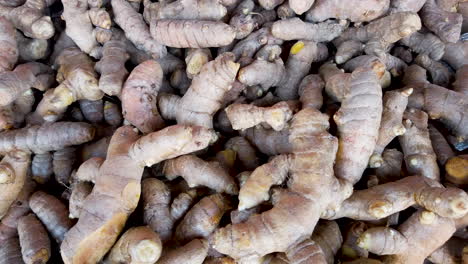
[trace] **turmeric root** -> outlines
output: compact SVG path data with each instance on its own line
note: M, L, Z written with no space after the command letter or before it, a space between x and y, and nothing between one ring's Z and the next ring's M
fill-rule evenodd
M414 59L415 63L424 68L430 73L432 79L432 83L442 86L447 87L449 84L451 76L451 74L446 66L439 62L431 59L425 54L421 54Z
M27 38L21 33L17 31L16 36L17 41L18 45L19 59L22 61L35 61L43 59L46 59L50 52L50 45L48 41L43 39L34 39L36 38L31 39Z
M432 125L429 125L429 134L433 149L436 154L437 160L439 164L439 165L444 166L449 159L455 156L455 154L448 143L445 138L442 134L437 128Z
M163 72L158 62L151 60L149 60L138 65L131 73L124 85L122 92L122 109L124 118L144 133L149 133L163 127L164 126L164 122L159 114L156 102L157 100L158 92L161 86L163 76Z
M449 159L445 165L446 175L446 180L457 185L463 186L468 185L468 160L466 157L462 156L456 156L458 157L453 157Z
M164 165L163 172L170 181L178 176L182 176L188 183L189 187L206 186L218 192L225 192L229 194L237 194L238 189L234 181L223 167L217 162L207 162L193 155L186 155L165 162Z
M108 95L120 95L123 85L124 81L128 74L128 72L125 67L125 62L129 59L130 55L126 52L126 46L124 41L119 39L113 39L106 42L103 47L102 56L100 60L95 66L96 71L101 74L99 81L99 89Z
M148 27L144 21L142 15L140 14L132 8L131 4L124 0L116 0L111 2L115 18L114 17L115 21L125 33L126 37L138 48L148 53L154 58L160 58L164 57L167 53L165 46L164 48L165 43L162 43L156 39L153 39L150 34Z
M222 5L219 0L178 0L171 3L166 4L162 4L159 9L156 16L157 19L173 19L196 20L212 20L214 21L219 20L224 17L227 13L226 7Z
M157 263L160 264L174 264L178 263L195 264L202 264L208 253L209 245L207 240L203 239L195 239L181 247L171 250L167 252L163 252L162 256Z
M36 182L40 184L44 184L50 180L52 173L53 175L52 161L52 157L51 153L47 152L46 153L36 154L34 156L31 163L31 171L32 177Z
M468 95L468 65L464 65L457 70L456 75L456 80L453 84L453 90L465 94L463 95Z
M77 182L72 184L72 188L70 197L69 202L69 218L79 218L84 202L87 196L91 193L92 189L92 184L91 184L87 182Z
M261 28L253 32L248 36L242 40L236 43L232 49L232 53L234 53L237 59L244 57L253 57L256 52L264 45L275 45L275 44L279 45L283 43L283 40L280 39L273 36L271 32L271 24L266 24Z
M187 51L187 56L185 57L185 61L187 66L186 71L188 78L192 79L195 75L199 74L202 68L208 61L212 60L212 58L211 53L209 49L191 49Z
M317 24L309 23L303 21L299 18L293 18L274 22L272 28L272 34L276 37L285 40L308 40L318 42L325 42L333 40L341 34L345 28L343 24L335 23L325 22Z
M289 140L293 147L292 151L293 155L281 155L274 158L268 163L257 168L240 190L238 209L242 210L252 207L269 198L268 191L271 185L281 183L289 172L291 178L288 182L289 189L279 193L275 200L273 209L251 217L245 222L227 226L216 231L210 238L213 248L236 259L251 256L260 257L272 252L284 252L290 246L311 235L321 213L332 204L340 204L342 199L347 198L351 191L351 186L345 183L341 184L333 175L333 162L337 148L337 140L326 132L328 125L328 117L314 109L306 108L294 115L291 125ZM318 190L315 183L319 181L322 187ZM336 193L331 191L341 189ZM286 226L281 223L288 222ZM313 163L307 162L314 159ZM322 188L325 184L328 188Z
M292 148L292 146L289 140L290 130L286 129L279 131L275 131L271 129L257 128L251 128L247 129L243 135L256 147L263 153L270 156L281 154L290 153Z
M378 180L379 184L382 184L388 182L395 181L401 178L401 173L403 158L403 153L395 149L385 149L382 154L382 161L381 166L375 169L375 174Z
M6 154L0 163L0 186L1 190L0 205L0 219L4 217L12 204L18 197L25 183L30 162L30 156L28 153L21 151L13 151Z
M0 50L0 73L6 71L11 71L16 63L19 55L18 46L16 38L16 34L15 29L12 23L4 17L0 17L0 29L1 27L0 36L0 45L1 43Z
M58 123L48 124L41 126L32 126L16 130L7 131L0 133L0 153L6 153L15 149L18 149L26 151L31 151L35 153L42 153L54 150L58 150L68 146L81 144L91 140L94 135L94 128L90 125L86 123L74 122L56 122Z
M320 248L322 251L327 263L334 263L335 256L341 246L343 242L342 234L338 225L335 221L320 221L315 228L311 238Z
M436 157L430 139L428 127L428 117L425 112L415 109L410 109L405 112L403 117L404 119L403 123L406 130L405 134L399 136L400 144L403 150L406 166L410 174L415 175L420 175L436 180L440 179Z
M275 8L277 6L283 3L285 1L283 0L259 0L258 2L260 6L267 10L271 10Z
M0 248L0 264L21 264L25 263L23 262L19 240L17 237L13 237L6 240L2 242L2 246Z
M345 259L355 259L361 257L368 257L368 251L362 248L357 245L357 241L360 236L368 227L365 223L361 221L355 221L348 226L346 230L346 234L341 249L341 253Z
M107 260L110 263L118 263L149 264L156 263L161 254L162 248L161 240L159 238L158 234L154 232L147 226L132 227L124 233L116 243L111 250Z
M306 20L316 22L320 22L330 18L347 19L353 22L362 22L371 21L384 15L388 11L390 0L378 1L374 0L360 1L351 1L344 5L339 1L315 0L314 6L306 13ZM303 1L306 2L314 2L314 1ZM301 2L296 0L295 2Z
M64 185L68 185L70 178L73 166L75 162L76 157L75 153L75 149L71 147L68 147L54 152L53 157L53 171L57 182Z
M360 237L358 241L359 246L375 254L382 255L389 255L384 257L385 263L423 263L425 258L446 242L452 235L455 231L455 224L453 220L439 216L429 211L424 211L420 210L412 215L409 219L399 226L397 230L387 227L376 227L366 230ZM433 239L428 240L426 235L430 235Z
M81 111L85 119L91 123L98 123L102 121L103 117L103 101L101 100L89 100L83 99L78 101Z
M214 132L204 128L177 125L171 126L138 139L137 133L130 126L125 126L116 130L109 146L107 158L101 166L93 190L86 200L81 211L79 221L67 233L61 247L61 254L65 263L82 263L88 261L96 262L101 259L112 246L123 228L130 213L134 211L138 203L141 190L140 183L143 170L145 165L150 166L159 162L198 150L206 147L216 139ZM176 138L179 140L168 140ZM89 253L93 248L91 256ZM172 145L167 148L167 144Z
M41 191L36 191L31 197L29 201L29 205L31 209L41 221L44 225L53 238L60 244L63 240L65 235L73 225L72 221L68 217L69 213L67 207L59 200L53 196L48 194Z
M233 129L237 130L241 130L249 128L257 125L263 123L265 123L272 127L274 130L279 131L283 129L287 126L287 122L291 119L293 114L292 110L288 104L284 101L274 105L270 107L258 107L253 105L243 104L232 104L225 109L228 117L232 125Z
M433 60L437 61L441 59L444 54L445 50L445 44L436 36L430 33L423 34L418 32L414 32L414 33L402 39L400 42L404 45L410 48L419 54L425 54L429 56Z
M442 59L446 62L453 68L457 70L465 64L468 64L467 53L468 55L468 42L466 41L459 41L456 43L446 43L445 46L445 51L443 56Z
M335 62L338 64L342 64L346 62L352 58L356 55L358 55L364 51L365 45L359 41L353 40L348 40L343 42L337 47L337 51L335 57Z
M189 89L181 99L173 96L165 97L160 97L158 101L159 108L163 117L169 119L176 118L178 124L191 124L203 126L210 128L213 127L212 122L213 115L218 111L221 106L221 101L226 93L231 89L239 68L239 64L234 62L234 54L230 53L225 53L218 56L215 60L211 61L204 65L201 71L193 80Z
M230 149L236 152L236 156L246 170L252 170L259 166L259 160L255 150L249 142L243 137L233 137L228 140L225 145L225 149Z
M401 91L389 91L384 94L383 101L383 109L382 118L379 130L379 135L372 155L369 161L369 166L372 168L376 168L381 166L383 161L381 155L387 145L397 136L403 135L406 130L402 123L403 115L408 102L408 98L412 92L412 87Z
M163 19L159 20L156 20L151 23L151 34L156 41L169 47L184 48L197 48L220 47L230 44L235 39L235 32L233 28L228 25L221 22L206 21L200 20L176 20Z
M302 108L306 108L308 107L318 109L322 108L323 100L322 91L323 91L325 84L321 77L318 75L311 74L304 77L301 82L298 89L298 93L300 97L300 100L302 104Z
M175 236L178 241L183 243L191 240L195 238L207 238L217 227L224 213L231 208L229 201L227 198L220 194L213 194L202 199L189 210L177 227L175 232Z
M462 24L463 18L461 14L446 11L440 8L434 0L427 0L422 8L420 13L421 19L426 27L433 32L442 40L445 42L450 42L454 43L458 41L461 31Z
M260 85L265 91L272 87L279 85L287 76L286 70L282 60L278 59L273 62L269 62L261 59L257 59L252 63L245 67L239 70L238 79L240 82L248 86Z
M30 214L21 218L18 223L18 229L19 239L23 260L27 264L36 264L47 263L51 255L50 241L47 233L44 227L40 221L32 214Z
M104 118L107 124L108 124L114 127L118 127L122 122L123 119L122 112L118 104L113 103L108 101L107 100L104 104Z
M382 93L380 85L378 83L377 75L384 66L378 62L371 66L375 69L358 68L351 74L349 87L344 96L340 109L335 114L333 118L338 127L339 145L335 167L335 175L352 183L358 182L366 168L375 146L379 135L379 128L381 120L382 108Z
M365 190L355 191L349 199L345 200L339 209L334 211L332 210L328 211L326 215L322 215L322 218L329 219L336 219L344 217L365 221L380 219L401 211L411 206L416 204L425 208L443 217L454 218L459 218L464 216L468 211L468 195L461 189L451 187L445 188L436 181L420 176L410 176L397 181L379 185Z

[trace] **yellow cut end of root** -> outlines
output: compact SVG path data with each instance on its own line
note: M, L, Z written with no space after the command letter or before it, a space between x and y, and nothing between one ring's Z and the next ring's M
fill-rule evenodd
M371 235L369 234L363 234L358 238L357 243L358 246L364 249L369 249L371 242Z
M234 150L228 149L221 151L221 153L225 160L228 166L230 167L234 166L234 165L236 158L237 153Z
M131 248L131 252L132 260L133 260L139 263L152 263L156 262L159 258L161 254L161 246L156 243L156 242L146 239L141 241L133 248Z
M298 53L304 48L305 44L304 42L300 41L296 42L291 48L290 53L294 55Z
M433 212L427 211L423 211L425 212L422 212L419 219L422 224L424 224L428 225L433 223L436 217L436 216Z

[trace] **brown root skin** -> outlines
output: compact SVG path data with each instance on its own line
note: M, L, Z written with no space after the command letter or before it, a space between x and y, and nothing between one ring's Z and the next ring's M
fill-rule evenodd
M443 56L442 59L446 62L456 70L457 70L461 67L466 64L468 64L468 42L466 41L461 41L461 40L455 43L446 43L445 47L445 51Z
M4 17L0 17L0 29L1 27L0 36L0 72L11 71L16 63L18 59L19 53L15 29L12 23Z
M285 40L308 40L318 42L327 42L332 40L339 36L343 31L346 26L338 23L333 23L325 22L317 24L309 23L303 21L299 18L293 18L274 22L272 28L272 33L274 37Z
M425 258L446 242L452 235L455 231L455 225L452 219L440 217L433 213L428 211L421 210L415 213L395 230L387 227L377 227L366 230L360 237L358 241L359 246L375 254L382 255L389 255L384 258L385 263L423 263ZM428 240L426 235L430 235L432 239Z
M110 141L110 137L106 136L99 139L94 142L84 144L81 149L81 156L80 156L82 161L85 161L91 158L97 157L105 159L106 158L108 146Z
M31 214L23 217L19 220L18 225L19 242L20 242L23 261L27 264L45 264L49 259L51 255L50 241L47 232L41 222L37 219L35 215Z
M142 15L135 11L131 5L131 4L124 0L116 0L111 2L115 18L114 19L115 21L125 33L126 37L138 48L148 53L154 58L160 58L164 57L167 53L166 48L160 44L165 44L153 39L150 34L150 30L144 21Z
M183 217L193 204L194 203L196 198L200 195L200 192L195 189L190 189L186 191L181 193L174 198L170 207L170 213L172 216L173 220L178 220Z
M343 242L342 234L338 225L335 221L325 221L321 220L317 225L311 238L321 249L326 260L326 263L334 263L335 256L340 248Z
M416 204L434 212L444 217L453 218L459 218L465 215L468 210L468 196L463 190L456 188L445 188L436 181L419 176L410 176L397 181L375 186L365 190L355 191L349 199L345 200L338 210L331 210L322 216L322 218L329 219L336 219L344 217L365 221L381 219L412 206Z
M199 20L173 20L164 19L160 20L156 20L151 23L151 34L154 40L168 47L183 48L198 48L221 47L230 44L235 38L235 32L233 28L225 23Z
M130 57L126 50L126 45L124 41L116 39L108 41L104 44L102 57L98 63L96 63L95 68L97 72L101 74L99 81L99 89L108 95L120 95L125 80L128 75L128 73L125 67L125 63Z
M359 257L363 257L368 258L368 251L362 248L357 245L357 241L360 236L368 227L365 222L359 221L355 221L349 225L346 229L346 234L345 235L343 244L341 248L341 253L345 259L355 259Z
M30 156L27 152L19 151L12 151L5 155L0 164L0 189L1 187L0 196L0 219L4 217L7 213L10 207L16 199L17 199L27 180L28 175L28 169L31 161Z
M428 127L428 116L425 112L415 109L410 109L405 111L403 118L404 118L403 124L406 130L405 134L398 137L404 154L406 166L410 175L421 175L428 178L436 180L440 180L439 170L436 157L430 139Z
M115 103L109 102L111 101L106 101L104 104L104 119L106 123L114 127L119 127L122 122L123 119L122 112L119 105Z
M46 11L50 5L56 1L43 1L27 0L23 5L16 7L9 7L1 5L0 8L0 16L3 16L11 21L14 26L19 30L20 30L28 37L40 39L48 39L54 36L55 32L55 29L50 17L45 15Z
M301 242L290 247L285 253L286 257L288 261L287 263L309 263L326 264L328 263L324 253L318 244L314 241L310 239L306 239Z
M421 19L426 27L437 35L442 41L447 42L456 43L459 39L461 32L463 18L461 14L445 11L438 6L435 0L427 0L422 8L420 13Z
M238 188L234 180L222 166L217 162L207 162L193 155L185 155L165 162L163 172L168 179L171 180L179 176L183 177L190 187L205 186L210 188L218 192L225 192L229 194L238 194Z
M22 258L21 250L19 242L19 239L16 237L12 237L2 242L2 247L0 247L0 264L23 264L24 262Z
M56 181L63 185L68 186L70 182L70 177L72 172L73 166L76 160L76 150L72 147L68 147L54 152L53 157L53 169Z
M33 180L40 184L44 184L48 182L50 180L53 173L52 157L52 153L47 152L46 153L36 154L34 156L31 163L31 175Z
M436 36L430 33L423 34L418 32L414 32L414 33L402 39L401 42L404 45L410 48L415 52L419 54L425 54L429 56L433 60L437 61L441 59L444 54L445 50L445 44Z
M408 103L408 98L414 89L410 88L399 91L389 91L384 94L383 101L383 109L382 118L379 130L379 135L372 155L369 161L369 166L372 168L376 168L381 166L383 162L381 155L387 145L397 136L403 135L406 130L402 123L404 112Z
M321 77L325 83L325 92L333 101L338 102L343 102L345 95L348 91L350 83L351 78L351 74L347 73L344 73L344 70L340 69L333 63L324 63L319 69L319 73Z
M65 263L80 263L86 260L96 262L102 258L112 246L123 228L128 217L136 208L141 192L140 183L144 165L150 166L165 160L196 151L204 148L214 141L214 132L201 127L195 127L175 125L139 138L135 130L128 126L124 126L116 130L109 146L107 158L101 166L93 190L84 203L78 222L66 235L61 247L61 255ZM93 253L89 255L91 248Z
M257 156L256 150L253 147L244 137L238 137L233 137L228 140L225 145L225 149L230 149L236 152L236 157L246 170L252 170L259 166L260 162Z
M164 252L161 258L159 259L158 264L174 264L178 263L195 264L201 264L206 257L208 253L209 245L208 241L204 239L195 239L190 242L178 248Z
M360 42L361 41L351 40L347 40L337 47L337 51L335 56L335 60L337 64L342 64L346 62L352 58L356 55L358 55L362 52L364 51L365 45Z
M322 92L325 86L324 82L320 76L315 74L311 74L304 77L301 82L298 89L299 99L302 105L302 108L311 108L320 109L323 103L323 99Z
M103 163L105 159L106 158L100 157L92 157L82 163L74 176L74 180L79 181L90 182L95 183L99 175L99 169Z
M461 93L465 95L468 95L468 65L464 65L457 70L456 75L456 80L453 84L453 90Z
M280 58L272 62L259 59L255 60L255 61L239 70L238 76L238 80L245 85L250 86L260 85L263 90L267 90L271 87L279 85L287 76L286 70L283 62Z
M343 19L347 19L353 22L364 22L371 21L384 15L388 9L391 1L387 0L383 1L373 0L365 0L367 1L356 0L348 2L348 5L344 5L338 0L327 1L325 0L316 0L313 7L306 13L306 21L319 22L324 21L330 18ZM311 0L302 2L314 2L315 1ZM296 2L300 2L300 0L296 0Z
M275 131L271 129L259 128L255 127L246 130L241 134L261 152L269 156L272 156L280 154L290 153L292 148L289 138L290 131L287 129L280 131Z
M431 254L428 258L431 262L436 263L445 263L449 264L464 263L461 258L463 253L463 248L468 244L464 239L453 237L443 245L433 252Z
M98 123L102 121L103 117L103 101L101 100L89 100L83 99L78 101L81 111L85 119L91 123Z
M124 233L112 248L106 261L109 263L118 263L141 264L151 264L156 262L160 257L162 249L162 244L157 233L153 231L147 226L141 226L137 227L132 227Z
M375 174L378 180L378 184L381 184L389 182L398 180L401 178L401 174L403 158L403 153L395 149L385 149L382 154L382 161L381 166L375 169Z
M457 156L449 159L445 165L446 175L445 177L447 181L448 181L459 186L464 186L468 185L468 169L467 171L468 163L468 158L465 156Z
M341 199L332 190L340 190L339 196L344 195L343 200L350 194L350 186L341 184L333 175L333 162L337 148L337 140L326 132L328 125L328 117L314 109L306 108L296 114L292 120L289 139L294 155L284 155L278 156L268 163L257 168L242 187L239 196L240 203L238 209L243 209L251 207L268 198L268 189L276 182L280 183L288 173L291 178L288 183L288 189L278 193L275 197L273 209L251 217L245 222L227 226L218 230L211 236L210 240L214 249L235 259L239 259L250 256L260 257L272 252L284 252L292 245L311 235L321 213L325 208L333 203L341 203ZM319 180L321 184L320 191L316 187ZM287 226L280 224L288 222ZM317 162L310 163L310 159ZM261 192L258 187L262 188Z
M175 237L178 242L184 243L195 238L207 238L217 228L223 214L231 208L230 202L227 197L220 194L215 194L203 198L190 209L178 225L175 232Z
M443 64L437 61L430 59L427 55L421 54L415 58L414 62L420 66L426 69L430 74L432 79L432 83L438 85L445 87L448 87L452 75L447 67Z
M444 166L449 159L455 156L454 152L445 138L442 134L437 128L430 124L429 127L429 133L433 149L436 154L439 165Z
M161 5L155 17L158 19L171 19L194 20L212 20L214 21L222 19L227 13L226 7L221 4L219 0L178 0L171 3Z
M157 105L156 103L159 90L161 86L163 76L163 72L158 62L153 60L149 60L138 65L131 73L127 79L122 90L121 101L122 99L122 110L124 118L139 129L142 133L149 133L161 128L164 127L164 122L159 114Z
M93 187L91 183L85 182L77 182L72 184L71 190L71 194L69 200L69 218L73 219L75 218L79 218L84 202L86 198L91 192Z
M248 58L252 58L257 51L264 45L275 45L273 44L281 45L284 41L280 39L273 36L271 32L271 28L272 24L268 23L258 30L253 32L248 36L244 39L238 42L233 46L232 51L236 56L236 60L244 57Z

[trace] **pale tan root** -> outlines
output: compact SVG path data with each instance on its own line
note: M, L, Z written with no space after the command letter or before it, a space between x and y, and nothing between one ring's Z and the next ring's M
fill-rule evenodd
M291 153L292 146L289 140L289 136L290 132L288 128L280 131L275 131L271 129L257 128L251 128L246 130L241 134L261 152L267 155L272 156L280 154Z
M353 40L348 40L341 43L341 44L337 49L337 51L335 56L335 60L337 64L342 64L364 51L365 45L359 41Z
M352 223L346 228L344 240L343 244L341 248L341 254L347 259L356 259L360 257L368 258L368 251L362 248L357 245L357 241L360 236L368 227L365 222L357 221Z
M302 104L302 108L306 108L310 107L311 108L320 109L323 103L323 99L322 92L325 86L324 82L320 76L315 74L311 74L304 77L300 83L298 90L299 98Z
M272 34L276 37L285 40L300 40L298 39L320 42L327 42L332 40L339 36L343 31L345 29L345 25L339 23L327 22L319 23L317 24L305 22L300 19L296 17L297 18L293 18L277 21L273 23L272 30Z
M12 23L4 17L0 17L0 72L11 71L16 63L18 59L19 54L18 45L16 38L16 34L15 29Z
M185 215L188 210L189 210L195 201L195 200L200 194L200 192L195 189L190 189L186 191L181 193L174 198L170 207L170 215L171 213L173 219L177 221L178 220Z
M18 225L19 242L20 242L23 261L27 264L45 264L49 259L51 255L50 241L47 232L42 224L32 213L28 215L23 217L19 220Z
M455 156L454 152L445 138L442 134L437 128L430 124L429 127L429 132L430 138L434 152L436 153L438 164L444 166L449 159Z
M375 169L375 174L378 180L378 184L382 184L387 182L396 181L402 177L401 173L402 169L403 157L405 156L401 152L396 149L385 149L382 154L382 162L381 166Z
M316 0L289 0L289 5L292 10L298 15L301 15L307 11L311 8L315 1Z
M236 156L237 158L247 170L252 170L259 166L259 160L256 151L250 143L243 137L233 137L228 140L225 145L225 149L230 149L236 152Z
M433 252L431 254L427 259L434 263L452 264L461 263L466 264L462 260L463 248L468 245L468 242L462 239L455 237L453 237L449 240L442 246Z
M319 69L319 73L321 77L325 83L325 91L327 94L333 101L340 102L344 99L346 93L348 93L351 78L351 74L347 73L344 73L344 70L338 68L336 64L332 63L324 63Z
M252 63L246 66L239 70L238 79L240 82L248 86L260 85L265 91L272 87L279 85L287 76L286 70L283 61L280 59L278 59L273 62L269 62L261 59L257 59Z
M24 262L22 258L21 250L19 242L19 239L16 237L12 237L2 242L2 247L0 247L0 264L24 264Z
M101 157L93 157L86 160L81 164L76 173L74 177L75 180L95 183L99 175L99 169L103 163L105 159Z
M327 263L334 263L335 257L343 242L342 234L338 225L335 221L320 221L317 225L315 229L311 238L321 249L325 258Z
M195 75L199 74L203 66L211 60L212 60L212 56L210 50L208 49L189 49L185 58L186 66L187 64L186 71L188 78L192 79Z
M330 18L343 19L347 19L353 22L362 22L371 21L384 15L388 9L391 1L387 0L382 1L376 0L353 0L344 5L338 0L328 1L324 0L308 1L303 1L295 0L295 2L310 2L314 3L313 7L306 13L306 20L316 22L320 22Z
M44 184L50 180L53 173L52 157L52 153L47 152L46 153L36 154L34 156L31 163L31 173L32 179L36 181L37 183Z
M258 1L260 6L267 10L271 10L273 9L277 6L283 3L285 1L283 0L260 0Z
M158 19L173 19L196 20L212 20L214 21L219 20L224 17L227 13L226 7L221 4L219 0L178 0L171 3L161 5L157 12L155 17Z
M69 200L69 218L79 218L83 205L84 202L86 198L91 192L93 187L91 183L85 182L77 182L72 184L71 189L71 194Z
M183 177L190 187L205 186L210 188L218 192L225 192L229 194L238 194L238 188L233 178L228 173L226 169L221 166L219 162L214 161L210 162L205 161L193 155L187 155L166 161L164 164L163 172L166 177L171 180L179 176Z
M101 74L99 81L99 89L105 93L109 95L120 95L124 81L127 77L128 73L125 67L125 63L130 57L126 50L126 46L123 40L116 39L114 40L110 40L105 43L103 49L103 54L100 60L95 66L96 71Z
M202 264L207 255L209 247L208 241L204 239L195 239L181 247L163 253L162 257L159 259L158 264L175 264L179 263L194 264Z
M136 227L132 227L123 234L112 248L106 260L110 263L149 264L155 263L160 257L162 249L162 244L157 233L153 231L147 226L140 226Z

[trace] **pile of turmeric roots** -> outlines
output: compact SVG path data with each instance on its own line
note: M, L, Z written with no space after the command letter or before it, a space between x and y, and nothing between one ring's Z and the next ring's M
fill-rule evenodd
M54 263L77 264L321 264L346 263L443 264L468 263L468 68L468 2L464 0L28 0L0 0L0 251L0 264L31 264Z

